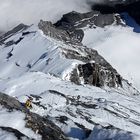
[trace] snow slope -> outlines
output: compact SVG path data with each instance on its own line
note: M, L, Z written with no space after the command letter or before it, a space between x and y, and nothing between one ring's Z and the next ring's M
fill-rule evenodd
M2 45L0 49L0 76L2 79L13 78L21 75L28 71L41 71L45 73L51 73L64 79L67 78L68 75L76 64L82 63L81 61L75 60L65 59L62 54L63 54L63 48L68 49L70 48L75 49L70 46L63 44L65 43L60 42L48 37L44 36L42 32L36 27L38 26L32 26L32 27L24 31L25 32L32 32L28 35L23 36L22 33L24 32L20 32L9 38L5 41L5 45L7 42L13 41L15 42L23 38L19 43L8 46Z
M52 121L56 124L70 137L76 138L81 140L85 137L85 133L83 129L78 127L77 123L86 127L85 128L92 130L95 126L95 132L96 130L96 126L99 125L105 129L110 127L114 134L112 137L115 137L115 140L119 140L120 136L116 138L115 131L117 135L119 133L124 133L128 138L131 131L133 137L134 136L132 140L137 140L140 138L139 133L140 129L139 124L140 126L139 118L140 120L140 107L139 103L140 97L139 95L135 96L129 95L123 95L121 90L109 89L105 90L91 86L87 86L77 85L65 81L55 77L51 75L45 74L41 72L29 72L15 79L1 81L0 85L4 85L1 87L1 91L6 93L11 96L18 98L21 102L25 102L28 97L25 95L29 95L34 98L32 111L41 115L42 116L50 116ZM64 122L59 121L60 116L64 116L68 118ZM97 133L97 138L100 133L105 133L111 133L106 130L102 130ZM80 99L77 99L78 95L80 95ZM108 135L107 136L102 138L104 140Z

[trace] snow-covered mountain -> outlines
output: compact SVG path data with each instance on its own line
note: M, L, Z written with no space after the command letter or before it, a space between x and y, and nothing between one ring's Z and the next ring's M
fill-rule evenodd
M140 103L140 92L134 87L140 87L139 83L140 77L138 70L139 68L139 55L140 47L139 34L133 31L139 28L139 25L135 26L135 22L127 13L119 14L110 13L104 14L98 11L93 11L86 13L79 13L74 11L64 15L61 19L54 24L52 22L40 20L38 24L27 25L21 24L4 34L0 35L0 123L0 140L32 139L53 140L134 140L140 140ZM24 104L29 97L33 98L32 105L32 109L27 109ZM133 23L134 29L128 26L130 22Z

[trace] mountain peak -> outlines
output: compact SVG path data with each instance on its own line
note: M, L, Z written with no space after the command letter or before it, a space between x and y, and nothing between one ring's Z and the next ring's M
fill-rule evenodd
M111 11L104 12L98 9L84 13L73 11L63 15L61 19L55 23L43 19L37 24L27 25L21 24L4 34L0 35L0 121L0 138L5 140L10 138L13 140L19 139L52 140L95 140L139 140L140 122L140 111L139 109L140 93L134 86L136 84L131 75L135 76L135 80L139 82L139 69L137 64L139 64L139 47L140 45L138 32L134 32L133 28L129 26L133 23L128 13L118 13L114 12L116 6L125 6L129 6L132 1L104 1L110 3ZM100 4L98 8L105 6ZM131 21L131 24L126 24Z

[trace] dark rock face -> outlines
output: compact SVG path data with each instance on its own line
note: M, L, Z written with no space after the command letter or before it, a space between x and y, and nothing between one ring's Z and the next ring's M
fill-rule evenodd
M95 5L93 6L93 10L97 10L101 12L102 13L106 14L117 13L128 12L136 21L137 22L140 24L140 9L139 11L140 4L140 0L130 0L122 2L117 1L113 2L105 2L107 3L100 5L102 4Z
M11 97L5 94L1 93L0 94L0 104L2 105L6 108L10 110L14 110L13 109L22 111L26 112L28 110L23 106L25 105L23 105L17 100L13 97Z
M28 140L32 140L34 139L30 139L30 138L19 131L13 128L9 127L0 127L1 130L8 132L15 135L16 136L18 140L23 140L24 139Z
M42 117L37 114L30 112L24 105L14 98L2 93L0 93L0 105L4 106L3 107L8 109L9 111L16 110L23 111L21 112L25 113L25 115L26 127L31 129L36 133L40 134L42 136L42 140L67 140L67 138L65 137L63 132L53 123L47 118ZM15 134L20 134L17 136L22 136L22 133L12 129L13 128L9 129L6 131L11 131L17 133Z
M55 24L58 28L65 29L78 29L83 28L89 26L89 27L93 27L97 26L100 27L104 27L104 26L113 24L117 19L116 20L116 15L114 14L103 14L97 11L91 11L93 12L85 13L71 12L67 14L63 15L62 19Z
M12 40L5 43L5 47L11 46L11 45L15 44L16 45L21 41L25 38L24 37L20 37L17 41Z
M51 22L41 20L39 24L38 25L39 29L41 29L42 30L44 34L59 40L63 41L67 43L74 44L80 44L82 41L84 36L84 32L83 32L82 28L87 27L93 28L97 26L99 27L103 27L107 25L110 25L114 23L119 24L121 24L121 19L120 21L119 15L111 14L101 14L100 12L94 11L93 12L85 13L71 12L67 14L63 15L62 19L53 25Z
M111 87L122 87L122 80L123 80L121 76L117 73L106 68L98 64L94 63L86 63L88 64L78 65L77 71L73 71L73 73L71 79L72 81L76 81L75 80L80 83L82 81L79 79L82 79L84 83L84 84L88 84L93 85L98 87L102 87L106 86ZM77 76L77 80L76 77L76 75Z
M52 122L47 118L42 117L34 113L28 113L30 114L26 114L26 116L25 120L27 121L26 126L26 127L30 128L35 132L41 135L42 136L42 140L68 140L64 135L64 133Z

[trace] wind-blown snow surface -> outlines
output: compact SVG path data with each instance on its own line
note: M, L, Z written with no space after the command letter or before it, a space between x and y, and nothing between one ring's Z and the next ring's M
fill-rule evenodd
M131 82L139 89L140 89L140 71L139 73L140 66L139 61L140 63L140 54L139 56L140 50L140 34L138 33L133 32L133 28L128 27L116 26L108 26L104 28L89 29L85 29L85 34L83 42L83 44L87 46L88 47L96 49L104 57L124 78L129 80Z
M99 139L102 133L102 140L104 140L107 138L114 138L115 140L119 140L125 136L129 139L121 139L124 140L139 140L140 136L138 136L140 131L139 123L140 115L140 106L139 104L140 96L123 95L121 90L108 89L108 91L98 88L91 86L84 86L80 85L80 86L62 80L53 76L47 74L47 75L41 72L29 72L15 79L7 80L0 82L1 87L0 87L2 91L10 95L10 96L14 96L22 102L26 102L27 97L25 96L30 94L35 95L40 98L38 101L41 105L45 107L45 109L34 104L32 111L39 114L43 116L49 115L56 124L70 137L76 138L82 140L85 136L84 131L77 127L76 123L83 125L87 128L91 130L94 128L94 134L91 138ZM69 125L66 125L54 119L61 116L67 116L69 120L65 122ZM110 127L110 125L116 127L107 131L106 129L101 129L101 127L94 127L98 124L103 127ZM75 99L75 104L72 99L67 105L67 98ZM76 101L79 94L80 96L79 101ZM80 104L76 106L76 102ZM36 102L36 100L33 101Z

